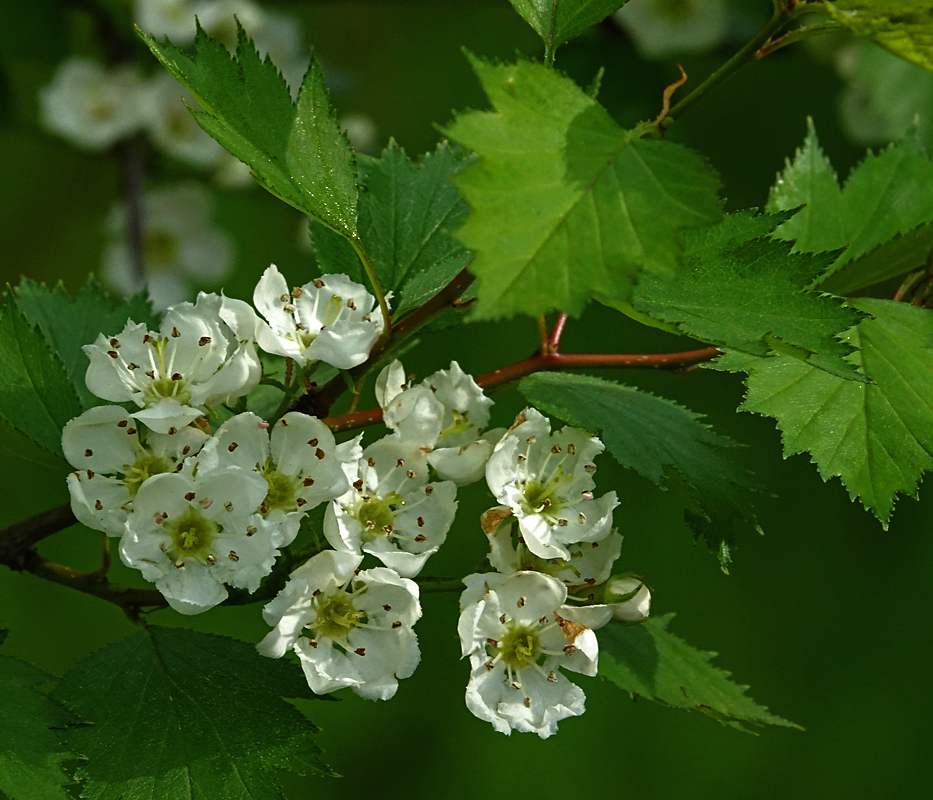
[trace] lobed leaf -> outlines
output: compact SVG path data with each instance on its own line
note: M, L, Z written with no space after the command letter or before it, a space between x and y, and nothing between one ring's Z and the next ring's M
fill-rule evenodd
M537 63L523 62L499 66L471 56L472 64L495 111L462 113L446 131L452 139L475 151L480 158L453 178L473 210L457 236L475 254L470 269L479 278L477 315L489 319L523 313L537 315L556 308L576 315L594 295L612 301L628 301L634 281L643 270L671 275L679 268L681 249L677 234L684 229L712 224L722 217L717 176L702 158L679 144L638 138L644 130L622 130L604 108L570 79Z
M824 0L824 4L832 17L855 34L867 37L896 55L923 68L933 71L933 8L927 0L836 0L832 2Z
M552 53L562 44L579 35L592 26L598 23L625 4L628 0L509 0L514 8L539 35L544 42L548 52Z
M745 473L734 465L725 453L737 444L715 433L694 413L672 402L624 385L583 375L538 373L523 379L518 387L530 403L577 427L600 434L608 450L622 466L631 468L663 488L673 488L685 497L687 522L698 537L702 536L717 556L723 569L728 570L737 524L743 521L754 524L754 516L750 508L753 489Z
M355 158L350 144L340 128L318 63L313 58L302 82L296 103L292 101L286 82L270 59L262 60L248 36L238 22L238 42L234 58L221 43L213 40L199 27L191 56L166 40L159 44L153 36L140 32L140 36L167 70L190 90L204 110L191 110L199 125L231 153L250 167L259 183L277 197L348 238L355 238L357 193Z
M151 627L89 656L63 678L53 694L95 725L69 731L69 745L89 758L77 773L85 783L84 797L94 800L165 797L196 800L278 800L282 796L275 777L278 769L305 775L331 775L319 758L320 750L310 737L318 729L282 697L303 697L309 693L299 669L291 662L263 658L250 645L223 637L186 630Z
M745 694L747 687L733 683L728 673L709 663L716 653L695 649L667 630L672 614L661 617L651 617L639 625L627 626L612 624L597 631L600 649L599 660L599 675L632 694L672 707L699 711L722 723L743 731L752 732L748 726L772 725L800 728L795 724L770 713L766 707L757 704Z

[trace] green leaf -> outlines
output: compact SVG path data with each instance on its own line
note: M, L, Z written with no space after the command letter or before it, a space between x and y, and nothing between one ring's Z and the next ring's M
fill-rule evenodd
M332 774L319 758L319 749L310 737L318 729L282 697L304 697L309 693L299 667L289 662L262 658L251 645L222 637L187 630L152 627L97 652L65 675L53 694L95 725L70 731L69 745L89 758L78 772L89 800L122 800L126 798L189 798L193 800L280 800L276 771L285 770L302 775Z
M871 154L851 172L843 189L820 147L813 124L809 120L806 141L779 177L770 194L767 211L784 211L806 206L774 231L777 238L796 241L794 252L814 252L844 249L819 282L822 288L837 294L846 294L897 274L890 266L888 251L896 258L896 269L906 271L924 264L930 252L925 246L927 233L917 231L933 222L933 166L912 133L879 154ZM908 248L902 241L909 233Z
M728 215L719 225L684 233L685 252L683 268L672 281L645 274L635 291L634 309L677 326L677 332L714 344L764 356L773 350L792 351L812 365L851 379L864 380L844 358L853 348L836 337L860 321L860 315L835 297L806 289L825 270L836 254L791 254L791 245L767 237L789 214L756 216L749 210Z
M91 278L73 298L60 282L53 290L25 277L14 290L16 305L30 324L38 326L48 343L59 357L84 409L102 403L86 388L85 377L89 361L83 350L83 346L94 342L99 334L118 334L129 320L155 328L157 324L149 302L141 293L124 302L115 304Z
M514 8L539 35L544 42L548 53L552 53L562 44L579 35L624 5L627 0L509 0Z
M479 279L477 314L486 319L525 313L535 315L556 309L577 315L594 294L621 302L630 299L632 284L643 270L672 275L679 266L681 250L677 235L682 229L713 224L722 217L717 176L702 158L684 147L667 141L638 138L647 128L626 131L618 127L606 110L568 78L541 65L525 62L499 66L471 57L474 68L495 111L462 113L446 132L451 138L476 152L481 158L453 178L473 210L457 237L475 253L470 269Z
M772 714L745 694L747 687L733 683L728 673L709 663L716 653L695 649L667 630L672 614L661 617L651 617L641 624L630 626L611 624L597 631L600 646L599 675L636 697L643 697L671 707L697 710L726 725L748 732L753 732L748 726L772 725L799 728L796 724Z
M726 357L716 368L748 372L748 394L741 409L773 417L782 433L785 456L809 451L824 481L838 475L852 497L860 500L886 527L898 493L915 496L921 475L933 466L933 312L902 303L865 298L850 303L870 316L847 334L851 342L862 349L847 357L875 382L870 385L846 381L791 358Z
M65 424L83 410L61 359L49 346L40 330L29 323L13 300L12 290L8 290L0 316L0 389L0 418L42 447L55 455L62 456L61 433Z
M192 56L165 40L161 43L140 31L140 36L170 73L191 91L204 110L191 110L201 127L240 160L249 165L260 184L277 197L348 238L355 238L357 193L355 159L350 144L338 124L319 64L312 59L301 86L297 101L293 103L286 82L269 58L262 60L248 36L238 22L238 42L235 59L220 42L214 41L199 27Z
M360 157L359 236L384 291L397 293L393 302L396 317L423 304L454 278L470 262L471 254L448 233L459 227L470 210L449 178L462 169L466 162L444 143L418 163L413 163L393 140L380 158ZM311 222L312 237L320 269L323 273L340 272L365 285L367 279L357 254L346 240L320 224Z
M697 536L703 536L725 571L731 558L735 529L740 521L753 523L754 517L750 508L753 489L744 472L735 466L725 453L737 444L715 433L694 413L672 402L624 385L587 376L539 372L523 379L518 388L532 404L577 427L600 434L609 452L625 467L631 468L663 488L673 487L685 498L687 521Z
M867 37L904 59L928 70L933 70L933 8L927 0L837 0L824 3L832 17L855 34Z
M72 795L64 788L72 782L63 770L63 762L76 760L80 757L62 745L58 729L81 723L77 716L36 688L56 679L33 666L12 657L0 656L0 719L2 723L2 745L0 749L0 793L16 800L68 800ZM0 631L0 642L5 636L5 631Z

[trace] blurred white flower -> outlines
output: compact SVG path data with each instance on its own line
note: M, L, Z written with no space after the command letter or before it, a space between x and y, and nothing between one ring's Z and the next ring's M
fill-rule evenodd
M167 36L175 45L182 46L189 44L194 40L196 30L195 15L200 16L207 12L212 4L209 0L136 0L134 17L135 24L143 31L152 35L159 40Z
M159 72L146 85L145 99L146 103L145 112L148 133L154 145L164 153L187 163L201 167L214 166L220 164L226 151L200 127L186 105L197 108L197 103L190 93L167 72Z
M379 137L379 132L374 120L368 115L361 112L351 112L341 116L339 120L340 127L346 134L354 150L361 153L374 154L378 151Z
M712 49L722 42L728 34L729 20L729 11L726 0L631 0L615 14L615 19L629 32L642 56L649 59L661 59L678 54L703 52Z

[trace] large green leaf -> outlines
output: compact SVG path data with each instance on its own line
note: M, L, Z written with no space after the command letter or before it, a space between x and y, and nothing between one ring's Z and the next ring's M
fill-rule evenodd
M624 5L627 0L509 0L516 10L541 37L549 53L553 53L559 45L579 35Z
M358 212L359 236L384 291L396 292L395 314L399 315L424 303L452 280L470 262L471 254L449 234L463 222L469 209L450 179L467 163L446 144L442 144L419 163L413 163L393 140L380 158L360 157L361 193ZM312 238L321 272L341 272L365 285L367 279L357 254L347 240L320 224L311 222Z
M89 362L82 346L92 343L102 333L107 335L119 333L130 319L138 323L146 324L152 329L157 327L150 304L141 294L115 305L93 280L89 280L73 299L61 283L50 290L46 286L24 278L14 291L16 304L30 324L38 325L48 343L60 356L68 376L84 408L99 404L100 400L90 393L86 386L85 377Z
M686 520L697 536L702 536L717 555L724 570L728 567L734 542L735 529L740 521L754 522L751 502L753 489L745 473L731 462L726 451L736 446L734 442L713 432L696 414L672 402L624 385L587 376L539 372L523 379L518 388L532 404L577 427L600 433L609 452L625 467L633 468L643 476L664 488L673 488L683 495L686 503Z
M928 70L933 70L933 7L928 0L837 0L830 2L824 3L833 18L856 34L868 37L894 54Z
M930 227L933 222L933 166L912 133L879 154L870 154L851 173L842 189L820 146L811 120L805 141L792 162L788 162L771 191L768 203L768 211L788 210L805 206L774 232L777 238L796 241L794 251L815 252L845 248L820 282L821 288L839 294L846 294L924 264L930 253Z
M891 301L865 298L851 304L870 315L848 334L850 341L862 348L848 357L875 382L868 384L849 382L788 357L762 358L732 355L721 360L717 368L748 372L748 392L742 409L775 418L783 437L785 456L808 451L825 481L838 475L853 498L857 497L886 527L898 493L915 496L921 475L933 466L933 311Z
M777 225L787 219L789 214L754 216L753 211L730 214L719 225L684 233L685 250L684 265L673 281L646 274L637 286L633 303L636 310L675 325L679 332L707 342L763 356L776 349L798 356L809 364L845 377L864 380L844 358L853 348L837 337L857 323L861 316L834 296L806 289L825 270L836 254L791 254L791 244L767 238Z
M618 127L606 110L568 78L541 65L525 62L498 66L473 57L472 64L495 111L462 113L447 131L451 138L475 151L481 158L453 178L473 210L457 236L475 253L471 270L479 279L477 314L484 318L543 313L556 308L576 315L594 295L627 302L634 281L642 270L672 275L679 266L681 251L678 234L682 229L713 224L721 218L717 176L701 157L684 147L667 141L640 139L641 129L626 131Z
M724 724L749 732L749 725L772 725L800 728L795 724L772 714L745 694L747 688L731 681L728 673L710 664L715 653L695 649L667 630L672 615L651 618L636 626L608 625L597 632L600 647L599 662L599 675L635 696L652 700L671 707L697 710Z
M75 760L79 757L62 745L58 730L80 723L80 718L34 687L49 683L54 677L20 660L0 655L0 720L2 724L2 743L0 747L0 794L18 800L67 800L72 796L64 787L71 782L63 770L63 762ZM5 633L0 629L0 642Z
M91 656L65 675L53 694L95 725L69 731L69 745L89 758L78 774L89 800L135 800L139 798L171 798L175 800L280 800L276 774L280 769L304 775L330 774L310 736L318 729L282 697L301 697L309 694L299 667L289 662L262 658L251 645L222 637L187 630L150 627Z
M350 144L338 124L319 64L312 59L301 86L297 101L293 103L286 83L270 59L262 60L244 30L238 24L238 43L235 57L199 28L191 55L164 40L160 43L147 34L139 33L160 62L192 93L204 110L191 111L203 129L240 160L249 165L260 184L277 197L349 238L355 237L357 193L355 159Z
M55 455L62 456L61 431L65 424L83 410L61 359L50 347L41 331L27 320L14 302L12 291L8 291L0 316L0 401L0 418L42 447Z

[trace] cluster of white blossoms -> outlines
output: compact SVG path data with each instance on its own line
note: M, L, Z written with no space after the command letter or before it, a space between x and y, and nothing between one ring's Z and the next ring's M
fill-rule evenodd
M130 320L117 335L102 334L84 349L90 360L85 383L96 396L117 404L93 407L64 427L63 451L76 470L68 478L72 507L80 522L118 538L121 560L155 584L170 606L184 614L200 613L226 600L229 586L255 593L284 548L295 541L307 512L323 505L323 540L316 555L296 569L262 614L273 630L257 645L262 654L276 658L295 652L313 692L324 694L346 687L368 699L389 699L421 661L414 625L421 615L417 577L444 542L456 515L458 489L483 479L499 504L485 512L480 523L490 542L489 571L466 576L458 631L472 670L466 697L468 709L503 732L532 731L545 738L556 731L558 720L584 712L584 694L559 669L594 675L599 650L594 630L612 620L635 623L647 617L651 594L637 576L611 574L623 538L611 527L616 494L594 495L593 458L604 449L599 440L573 427L552 433L546 417L527 408L510 429L487 430L492 402L456 362L415 384L395 360L378 375L375 390L389 433L364 448L360 436L338 444L323 420L294 410L266 420L251 411L231 414L224 408L249 394L263 377L258 350L287 359L291 387L305 381L319 362L346 370L366 362L384 326L373 296L343 275L325 275L291 291L276 268L270 266L254 290L253 305L209 293L169 308L156 332Z

